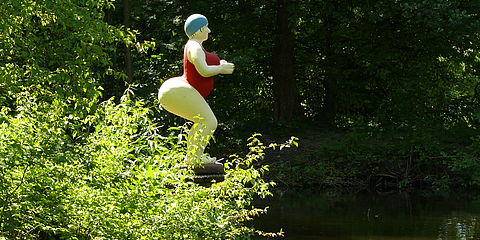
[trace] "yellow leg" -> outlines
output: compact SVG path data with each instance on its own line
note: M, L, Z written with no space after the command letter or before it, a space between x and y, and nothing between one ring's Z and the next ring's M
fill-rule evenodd
M206 101L192 86L187 83L183 77L179 77L170 79L163 83L159 90L159 99L161 106L169 112L193 122L194 124L189 132L187 140L187 152L186 161L191 164L199 161L210 138L216 129L217 125L217 119Z

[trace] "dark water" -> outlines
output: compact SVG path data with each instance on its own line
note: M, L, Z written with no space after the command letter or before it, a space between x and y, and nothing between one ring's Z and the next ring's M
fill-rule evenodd
M427 240L480 239L480 198L473 194L446 196L419 194L347 194L334 194L303 191L301 192L278 193L273 197L255 202L257 207L270 206L268 214L260 217L254 222L255 226L265 231L271 231L275 232L281 229L285 232L285 239L314 240Z

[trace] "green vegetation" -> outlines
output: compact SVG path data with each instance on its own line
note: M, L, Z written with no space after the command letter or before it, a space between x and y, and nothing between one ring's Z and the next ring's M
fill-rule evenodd
M226 164L227 179L208 188L191 182L192 171L179 168L184 156L183 127L161 131L150 107L129 89L121 98L102 100L102 82L111 79L125 79L112 60L120 46L134 46L135 36L133 32L105 23L103 11L113 5L108 1L88 1L58 0L54 1L12 0L3 2L0 6L1 40L0 105L0 239L239 239L260 233L244 223L265 210L255 208L250 204L254 196L270 194L268 190L273 183L267 183L261 177L266 167L253 167L253 163L262 158L265 147L253 136L248 147L252 151L244 157L231 157ZM140 50L152 45L147 43L135 47Z
M267 177L283 186L293 189L306 186L341 191L360 191L364 190L387 191L406 191L411 190L440 191L447 193L477 189L479 185L479 143L478 132L466 126L443 130L429 128L392 131L380 130L374 127L362 128L358 127L345 130L312 130L314 136L303 134L299 136L300 150L290 150L280 153L281 157L279 161L268 157L265 163L271 165L271 171L267 173Z
M252 0L230 1L72 0L3 0L0 7L0 239L76 239L242 239L259 233L245 222L263 211L252 206L252 197L268 195L271 184L263 176L267 169L262 163L271 163L270 178L288 186L311 186L341 189L370 187L382 190L416 188L439 190L461 190L480 187L480 74L480 4L475 0L444 0L320 1ZM185 150L183 143L184 121L158 109L156 93L161 83L170 77L182 75L181 58L185 41L183 22L191 13L201 13L208 17L212 33L204 48L236 64L234 75L217 77L213 94L207 99L220 122L213 145L208 150L213 156L226 158L227 179L208 188L191 183L191 171L178 168ZM264 151L275 146L261 144L254 132L262 132L266 138L295 135L319 143L307 151L274 162Z
M2 179L0 187L1 191L0 232L5 237L15 239L37 239L67 238L90 239L98 238L117 239L229 239L244 238L254 234L254 230L245 226L244 222L264 211L250 207L254 195L267 196L272 183L267 183L260 178L266 168L253 168L252 163L262 157L265 147L255 137L251 137L251 153L244 158L236 157L226 163L227 180L206 188L191 182L192 172L177 167L183 160L183 151L180 147L178 135L161 136L155 133L155 125L150 121L149 112L140 102L133 102L126 96L119 105L110 101L104 102L90 119L96 128L80 143L70 140L57 126L31 118L6 118L2 124L1 167Z

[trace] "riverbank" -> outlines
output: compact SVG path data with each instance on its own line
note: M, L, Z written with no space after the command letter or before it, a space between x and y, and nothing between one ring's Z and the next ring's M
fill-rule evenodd
M477 188L480 184L480 136L478 131L471 128L463 127L448 129L428 128L420 129L396 129L395 131L371 128L330 129L322 127L310 126L284 128L280 131L274 128L262 137L265 143L286 141L292 136L298 137L299 148L282 149L282 151L270 150L260 165L270 165L270 170L265 177L268 181L275 181L280 188L304 188L325 189L343 192L356 192L365 190L382 192L419 190L432 191L458 191Z

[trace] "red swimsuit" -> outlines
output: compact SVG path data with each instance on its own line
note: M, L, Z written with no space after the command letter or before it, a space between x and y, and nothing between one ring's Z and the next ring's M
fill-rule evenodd
M214 82L212 77L204 77L200 75L194 65L188 59L187 52L185 48L183 61L184 65L184 76L188 83L196 89L203 97L207 97L213 89ZM203 50L206 57L206 61L207 65L220 65L220 58L216 55L207 51Z

